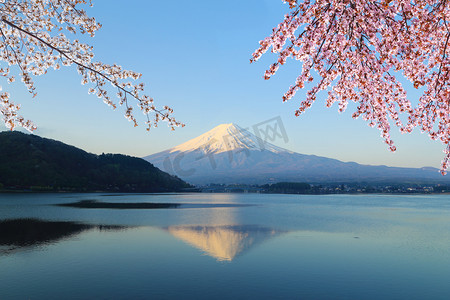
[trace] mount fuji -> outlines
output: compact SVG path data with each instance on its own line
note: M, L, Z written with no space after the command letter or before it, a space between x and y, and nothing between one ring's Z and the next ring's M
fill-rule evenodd
M406 182L417 181L434 183L450 181L447 177L441 176L436 168L427 167L423 168L405 168L381 166L362 165L354 162L344 162L334 159L312 155L306 155L290 151L272 144L258 136L234 124L222 124L199 136L175 147L143 158L164 171L177 176L190 183L199 185L213 183L230 184L234 183L245 184L261 184L273 182L291 181L316 183L336 182Z

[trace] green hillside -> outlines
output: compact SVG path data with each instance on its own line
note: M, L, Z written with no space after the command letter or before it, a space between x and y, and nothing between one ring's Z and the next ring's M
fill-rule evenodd
M99 191L122 192L158 192L179 191L190 186L188 184L176 177L163 172L148 162L139 158L117 154L109 154L95 155L61 142L32 135L18 132L0 132L0 188L8 189L52 191Z

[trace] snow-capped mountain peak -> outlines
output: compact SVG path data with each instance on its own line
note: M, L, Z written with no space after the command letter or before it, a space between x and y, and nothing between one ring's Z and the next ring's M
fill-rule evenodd
M205 153L212 154L210 153L216 154L229 151L248 149L249 150L266 150L277 153L282 152L290 152L287 150L276 146L266 141L247 130L242 128L235 124L232 123L228 124L222 124L203 134L195 138L177 146L171 149L170 148L170 153L177 152L190 152L200 150Z
M278 182L340 182L345 183L366 181L380 182L387 180L394 182L399 182L410 178L442 183L442 178L437 169L433 170L362 165L352 162L344 162L334 159L312 155L308 155L287 151L268 142L277 139L277 135L267 136L271 133L268 128L260 129L253 126L249 131L234 124L222 124L203 134L193 139L173 148L147 156L143 158L165 171L194 184L225 183L236 183L259 184Z

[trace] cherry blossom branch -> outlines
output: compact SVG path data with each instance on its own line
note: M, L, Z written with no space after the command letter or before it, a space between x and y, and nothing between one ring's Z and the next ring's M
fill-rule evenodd
M93 63L89 60L94 56L88 52L91 47L81 44L76 40L71 45L64 35L51 38L43 29L50 29L55 27L62 31L62 27L52 24L50 18L44 19L35 14L36 10L31 1L19 2L11 0L12 4L4 6L4 11L24 12L28 22L18 19L14 21L11 16L15 13L2 14L0 21L16 31L20 37L21 42L19 46L20 58L15 48L18 44L13 36L7 40L4 32L2 31L4 42L5 51L11 50L15 58L12 62L18 65L21 70L22 78L30 92L34 91L34 86L26 68L28 61L34 61L37 66L30 68L35 75L43 74L41 69L52 65L57 70L60 64L39 62L39 58L43 55L50 55L58 59L64 65L76 65L79 72L83 77L82 83L86 84L89 80L95 84L95 89L89 89L90 93L97 91L97 96L103 98L104 102L116 109L115 104L111 101L104 87L105 82L109 82L119 90L121 97L130 96L138 101L139 106L147 118L148 131L151 126L157 126L158 121L162 120L167 121L172 130L177 126L185 126L169 115L174 111L165 105L163 109L157 109L153 104L153 99L144 95L140 97L139 92L143 90L143 84L133 85L129 83L121 83L117 80L129 77L140 78L141 74L122 70L120 66L110 66L99 63ZM78 10L75 5L79 3L87 3L83 0L63 0L58 2L48 1L49 9L49 17L54 16L59 22L68 24L65 28L75 34L75 30L70 23L71 17L80 29L82 34L86 32L93 36L95 31L101 26L92 18L88 18L83 10ZM121 103L125 103L127 108L125 116L137 126L137 122L132 113L132 109L125 98ZM45 11L44 2L39 2L41 11ZM150 112L154 113L155 118L152 123L149 116ZM31 39L26 41L23 38L23 34ZM27 57L33 50L33 57ZM33 48L29 48L29 43L33 43ZM25 46L28 54L23 53ZM34 51L38 49L42 54ZM56 57L53 52L59 54ZM73 13L76 17L69 15Z
M272 34L260 42L260 46L252 55L251 62L256 62L270 47L279 57L266 71L263 78L268 79L275 74L280 65L285 65L287 57L292 57L301 62L301 71L295 82L283 96L283 102L291 99L299 89L304 88L306 82L314 81L311 71L319 75L319 84L310 89L295 114L300 115L315 101L319 91L333 85L326 101L327 106L331 106L334 102L339 102L339 111L343 111L349 101L357 102L357 109L353 117L363 116L370 126L377 126L391 151L396 151L390 136L391 122L398 126L401 132L409 133L416 127L420 127L433 139L439 139L446 147L445 156L440 169L444 174L450 162L450 62L447 55L450 33L445 17L450 16L450 8L447 1L417 0L413 1L405 0L338 0L334 1L318 0L285 0L289 5L291 11L279 25L272 30ZM400 82L389 72L393 70L400 73L417 88L426 86L424 94L420 97L418 106L413 109ZM407 115L408 124L402 125L400 114ZM285 44L287 37L291 42L290 46Z

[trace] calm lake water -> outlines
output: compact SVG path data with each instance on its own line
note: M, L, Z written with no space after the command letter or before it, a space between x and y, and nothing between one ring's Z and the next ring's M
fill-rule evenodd
M401 196L397 195L325 195L192 194L150 195L118 194L0 194L0 299L450 299L450 195ZM165 209L91 209L53 206L55 204L75 202L83 200L95 200L105 202L134 202L183 203L179 208Z

